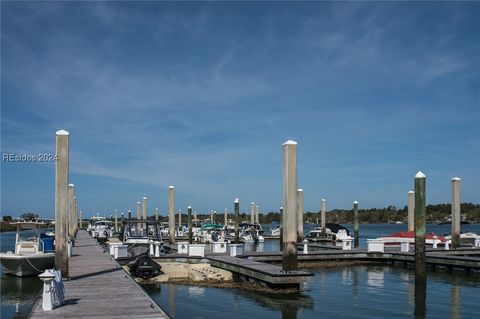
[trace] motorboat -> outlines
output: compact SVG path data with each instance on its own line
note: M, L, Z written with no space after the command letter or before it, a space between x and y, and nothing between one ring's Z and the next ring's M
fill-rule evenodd
M280 235L281 230L280 225L278 222L273 222L270 227L270 230L271 236L279 237Z
M330 242L334 241L336 242L340 242L347 239L351 239L350 233L347 228L338 224L332 223L327 223L325 226L325 231L323 231L322 227L318 225L305 236L308 241L315 242Z
M480 237L479 235L473 232L468 232L464 233L461 233L460 236L460 244L469 245L475 246L475 243ZM444 237L446 241L451 241L452 237L451 235L448 235Z
M40 228L45 227L46 223L32 222L17 222L10 225L16 225L16 231L15 252L9 251L5 253L0 253L0 261L5 273L20 277L31 276L39 274L43 272L47 269L51 269L54 265L55 260L54 245L54 237L43 234L40 234ZM35 229L35 236L25 237L26 233L21 231Z
M159 242L161 246L160 249L160 253L164 254L167 250L164 246L162 234L163 226L162 222L154 220L132 219L125 219L122 223L121 239L124 245L128 245L128 252L130 256L137 256L146 252L151 244L155 242Z
M199 230L198 235L200 242L208 243L221 241L225 241L225 237L222 234L224 228L222 225L210 223L206 223L201 226L200 232Z
M91 229L91 233L93 238L97 240L99 242L105 242L109 239L108 238L113 236L113 231L114 225L112 221L104 220L97 220L99 221L95 221Z
M385 245L394 246L399 246L403 242L408 242L412 244L415 242L415 231L404 231L402 232L397 232L392 234L388 236L379 237L376 239L382 240ZM425 243L429 245L433 245L434 241L438 244L445 242L445 236L438 236L434 233L425 234Z
M240 237L244 239L242 240L246 243L263 243L265 239L264 238L264 231L261 225L259 224L243 223L239 225L240 233Z

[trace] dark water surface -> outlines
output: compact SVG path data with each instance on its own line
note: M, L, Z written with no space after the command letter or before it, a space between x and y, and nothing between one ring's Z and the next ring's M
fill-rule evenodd
M174 318L347 318L412 318L415 306L415 292L414 273L410 270L400 267L380 266L355 266L313 271L315 275L309 283L305 284L301 293L290 295L275 294L237 289L226 289L170 284L163 284L159 286L147 286L146 288L156 302ZM428 272L425 308L427 318L480 318L480 275L460 272ZM41 292L42 282L36 277L18 278L1 274L1 318L26 318L37 295ZM360 225L360 246L366 248L366 239L389 234L407 229L405 224L396 225ZM14 250L15 232L0 233L1 251ZM276 251L279 246L278 240L268 240L262 245L246 247L246 251ZM450 232L450 225L427 225L427 231L442 235ZM480 225L462 225L462 232L472 231L480 234ZM305 225L306 233L314 225ZM353 225L345 225L349 230L353 230Z

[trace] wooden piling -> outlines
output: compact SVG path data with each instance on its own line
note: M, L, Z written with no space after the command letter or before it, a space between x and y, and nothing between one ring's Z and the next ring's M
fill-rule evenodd
M456 248L460 247L460 239L461 217L460 192L460 185L461 179L457 177L453 177L451 181L452 202L451 205L451 223L452 245L455 249Z
M415 208L414 212L415 228L415 274L416 292L418 285L419 292L422 293L423 287L426 287L426 255L425 242L426 220L426 177L420 170L415 176L415 185L414 189L415 195ZM416 313L417 309L415 309Z
M358 211L358 201L354 201L353 205L354 215L354 247L357 248L359 247L359 230Z
M282 205L279 210L279 212L280 218L279 216L280 222L280 234L279 243L280 249L282 252L283 248L283 220L284 210Z
M259 205L255 205L255 223L257 224L261 223L259 221Z
M321 224L322 234L326 235L326 199L321 199L321 203L320 207L321 211Z
M240 243L239 238L239 225L240 221L239 204L239 200L237 197L234 202L234 215L235 223L234 227L235 233L234 243L237 244L239 244Z
M192 221L192 207L190 206L189 205L187 209L188 213L188 236L189 244L192 244L193 242L193 231L192 226L193 228Z
M251 214L250 219L250 223L253 224L255 223L255 203L253 202L251 202L250 207L250 212Z
M136 214L136 218L140 220L142 215L141 208L141 202L137 202Z
M171 185L168 189L169 201L169 240L170 244L174 244L175 242L175 191L175 187Z
M73 238L74 232L73 218L74 210L74 184L69 184L68 187L68 202L66 223L67 235L67 241L68 239L69 238Z
M303 189L298 189L297 192L297 205L296 209L297 225L297 242L301 242L303 238L304 223L303 218L304 213L303 204Z
M118 231L118 211L119 210L115 209L114 220L114 227L115 231Z
M178 228L179 232L181 230L182 220L181 218L182 212L180 209L178 212Z
M414 231L414 219L415 199L415 195L414 191L409 191L408 194L408 223L407 230L410 231Z
M155 208L155 220L158 221L159 215L159 209L157 208Z
M285 208L283 219L283 246L282 269L285 271L297 270L298 266L296 243L297 218L296 220L297 198L297 142L289 140L282 145L283 149L283 196L284 210Z
M57 158L55 168L55 251L55 264L56 268L61 270L62 277L68 277L67 239L66 221L67 217L68 195L69 165L69 132L62 130L56 132L56 152Z
M133 218L131 216L131 210L128 210L128 219L129 219Z
M228 211L225 207L224 212L224 222L226 234L228 231Z

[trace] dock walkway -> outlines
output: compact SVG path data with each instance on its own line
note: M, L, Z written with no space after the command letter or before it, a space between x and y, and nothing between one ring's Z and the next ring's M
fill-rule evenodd
M29 316L34 319L55 318L100 318L104 319L117 318L170 318L124 270L112 259L108 253L104 253L102 248L83 230L79 230L76 241L72 251L72 255L69 261L69 272L70 280L64 282L66 304L51 311L42 311L40 297Z

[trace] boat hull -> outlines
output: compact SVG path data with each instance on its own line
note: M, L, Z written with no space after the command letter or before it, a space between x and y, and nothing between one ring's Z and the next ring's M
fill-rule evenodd
M41 273L47 269L53 268L55 260L55 253L40 253L29 255L19 255L11 253L0 253L0 261L3 268L4 273L9 274L20 277L32 276L37 275Z

